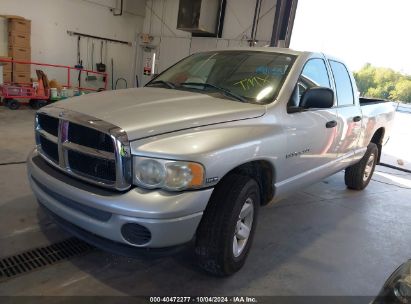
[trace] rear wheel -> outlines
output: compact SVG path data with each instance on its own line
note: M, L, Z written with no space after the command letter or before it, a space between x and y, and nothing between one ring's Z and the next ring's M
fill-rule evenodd
M197 232L196 245L196 253L200 267L212 274L220 276L228 276L238 271L244 265L252 243L257 222L257 217L260 204L260 190L256 181L248 177L234 174L225 178L215 189L203 217Z
M20 105L20 103L16 100L12 99L7 102L7 106L10 108L8 109L15 110L19 109Z
M358 190L362 190L366 188L370 181L374 172L376 165L378 161L379 151L377 145L373 143L370 143L367 148L366 152L362 159L356 164L346 168L345 173L345 183L349 189Z
M43 106L47 105L47 101L45 100L39 100L33 99L29 101L29 104L32 109L37 109L35 110L42 108L40 107L45 107Z

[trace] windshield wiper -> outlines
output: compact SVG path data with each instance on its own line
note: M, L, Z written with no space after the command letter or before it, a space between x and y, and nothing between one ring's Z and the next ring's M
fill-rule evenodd
M188 82L187 82L179 84L182 86L200 86L207 87L215 89L220 92L237 100L243 102L247 102L247 100L243 97L229 90L212 84L206 83Z
M174 83L168 81L158 80L153 82L152 82L146 85L147 86L149 86L157 84L162 84L166 86L171 89L175 89L175 87Z

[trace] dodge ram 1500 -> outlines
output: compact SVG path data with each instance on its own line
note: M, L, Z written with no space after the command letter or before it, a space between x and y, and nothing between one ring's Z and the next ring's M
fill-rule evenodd
M28 176L32 189L40 204L62 226L79 237L109 251L128 255L174 249L188 243L194 244L200 266L214 275L231 275L244 265L252 243L260 207L345 169L345 183L349 189L362 190L367 186L381 155L382 146L386 143L395 111L392 103L360 103L354 78L342 61L320 53L302 52L277 48L248 48L205 52L189 56L157 76L143 88L112 91L78 97L52 104L38 111L35 120L36 149L28 156Z

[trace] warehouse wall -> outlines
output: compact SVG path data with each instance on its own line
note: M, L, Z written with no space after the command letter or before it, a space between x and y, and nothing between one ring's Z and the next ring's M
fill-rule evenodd
M148 33L155 37L153 44L157 46L158 58L158 71L162 71L169 66L186 56L195 52L213 49L218 49L230 47L247 46L247 40L250 39L255 7L255 1L251 0L228 0L227 3L225 21L222 38L191 38L191 34L187 32L177 30L177 18L178 14L179 0L148 0L146 6L146 16L144 24L144 33ZM258 45L266 45L270 42L275 12L276 0L263 0L257 37L259 41Z
M128 0L125 5L126 11L122 17L116 17L109 11L109 7L113 7L117 5L117 0L0 0L0 15L17 15L32 20L32 34L31 38L32 60L42 62L74 66L77 61L77 38L67 35L67 30L126 41L135 42L143 27L145 11L145 0ZM133 83L133 70L130 63L135 62L135 43L133 47L109 43L106 57L107 65L111 70L110 61L113 57L115 66L114 78L123 77L127 79L129 83ZM81 43L81 51L84 66L91 68L91 40L83 39ZM7 39L4 19L0 19L0 55L7 56ZM66 81L67 74L50 69L46 71L50 79L56 78L60 81ZM100 61L99 48L100 42L95 40L95 49L94 62ZM98 87L99 83L94 85Z

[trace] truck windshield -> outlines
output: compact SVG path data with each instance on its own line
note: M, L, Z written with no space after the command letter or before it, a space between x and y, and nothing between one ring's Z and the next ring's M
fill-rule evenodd
M218 52L210 52L200 53L187 57L158 76L146 85L149 87L163 87L171 89L187 90L191 90L204 93L217 93L227 98L243 102L262 104L266 104L273 101L282 85L292 65L295 60L295 56L286 54L270 52L246 51L220 51Z

